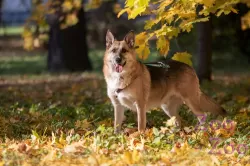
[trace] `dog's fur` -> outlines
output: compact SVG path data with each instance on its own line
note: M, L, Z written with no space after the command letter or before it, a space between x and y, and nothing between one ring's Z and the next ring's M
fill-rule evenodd
M115 122L114 123L115 132L120 131L122 122L124 117L124 111L125 107L137 112L138 131L144 131L146 127L146 111L155 107L161 107L168 116L171 117L175 116L177 121L177 125L180 125L181 121L178 113L178 109L184 102L196 116L204 115L204 111L209 111L215 114L225 115L226 113L224 109L217 104L200 90L198 78L193 68L181 62L170 60L166 63L171 67L167 69L159 67L149 67L137 61L134 47L135 39L135 34L131 31L125 36L123 41L116 41L112 33L108 30L106 37L106 50L104 58L104 63L103 70L107 86L107 93L114 107ZM116 61L116 58L121 58L118 65Z

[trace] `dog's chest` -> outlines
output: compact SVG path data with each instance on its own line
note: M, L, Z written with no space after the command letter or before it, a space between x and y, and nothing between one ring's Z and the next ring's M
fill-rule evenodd
M109 90L113 93L114 93L116 97L119 102L120 103L124 106L132 110L135 110L135 95L132 89L131 88L131 75L114 75L112 78L107 81Z
M132 110L136 110L135 103L136 105L136 101L133 95L134 94L129 93L128 91L124 89L124 90L114 92L116 93L116 96L119 102L124 106Z

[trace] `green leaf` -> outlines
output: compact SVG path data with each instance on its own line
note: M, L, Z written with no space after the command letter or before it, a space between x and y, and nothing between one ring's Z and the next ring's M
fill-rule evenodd
M156 137L153 141L154 144L159 145L161 142L161 137Z
M153 128L153 132L155 136L159 136L159 134L160 134L158 129L154 127Z

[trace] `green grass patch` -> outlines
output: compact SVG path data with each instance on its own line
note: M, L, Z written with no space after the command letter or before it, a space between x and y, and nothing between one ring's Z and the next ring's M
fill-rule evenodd
M0 30L0 35L21 35L23 31L23 26L10 26L8 27L1 27Z
M46 72L46 56L36 55L32 55L34 56L0 56L0 75L11 75L22 74L20 75L29 74L27 75L34 74L40 74Z

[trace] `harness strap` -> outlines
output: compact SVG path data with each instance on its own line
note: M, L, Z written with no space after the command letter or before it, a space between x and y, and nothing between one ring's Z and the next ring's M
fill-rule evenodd
M171 67L170 66L162 62L158 62L154 63L142 63L147 66L151 66L156 67L163 68L167 69Z

